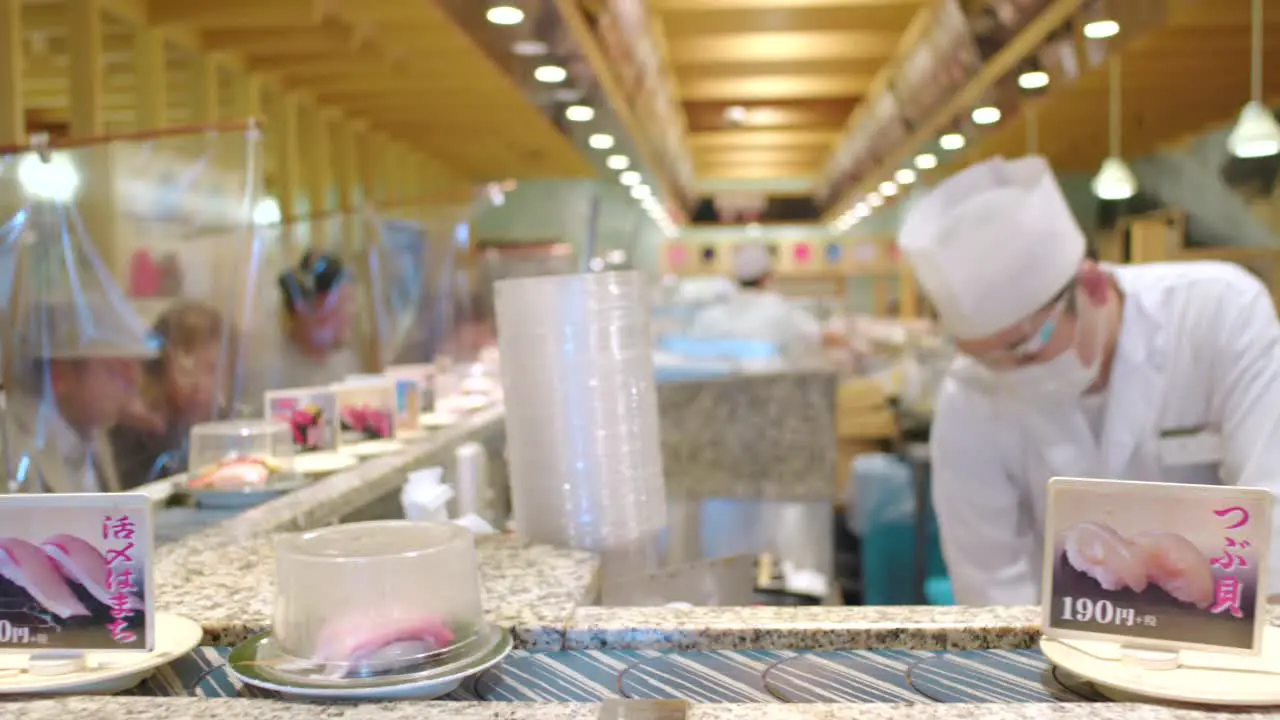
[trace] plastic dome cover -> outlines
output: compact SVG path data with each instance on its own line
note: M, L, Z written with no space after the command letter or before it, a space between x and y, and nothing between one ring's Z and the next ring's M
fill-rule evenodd
M246 149L256 145L256 132L240 128L224 133L201 131L96 142L79 146L27 149L0 160L0 208L7 218L0 228L0 294L4 312L5 448L9 492L95 492L124 490L147 481L148 467L167 452L183 450L188 424L217 415L235 362L228 348L241 284L218 285L222 260L255 250L247 219L254 190ZM166 332L179 308L186 314L196 303L210 322L204 352L170 344ZM194 412L181 403L200 405Z

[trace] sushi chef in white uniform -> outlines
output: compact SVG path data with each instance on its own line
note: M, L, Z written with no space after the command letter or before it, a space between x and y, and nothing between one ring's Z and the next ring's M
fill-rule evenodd
M822 339L821 328L816 318L769 287L773 271L773 258L763 245L754 243L738 246L733 257L733 267L739 290L695 315L689 334L692 338L749 340L767 343L784 353L801 355L819 351Z
M998 158L975 165L943 182L910 209L899 232L899 246L959 350L937 399L932 432L932 488L944 553L958 603L969 605L1026 605L1039 603L1047 481L1059 476L1251 486L1280 491L1280 326L1269 290L1245 269L1223 262L1188 262L1106 267L1086 258L1086 243L1047 161L1039 156L1009 160ZM1199 451L1187 454L1173 437L1200 435ZM1280 552L1272 552L1271 587L1280 587Z

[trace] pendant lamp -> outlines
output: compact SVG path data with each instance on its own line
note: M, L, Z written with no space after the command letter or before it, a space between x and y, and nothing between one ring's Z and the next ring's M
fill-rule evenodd
M1252 0L1251 38L1251 99L1244 107L1234 128L1228 137L1227 146L1232 155L1241 158L1259 158L1280 154L1280 126L1274 114L1263 102L1262 76L1263 72L1263 0Z
M1109 95L1109 156L1103 161L1099 171L1091 181L1091 188L1095 196L1103 200L1124 200L1132 197L1136 194L1138 185L1136 177L1122 157L1120 149L1121 139L1121 62L1119 56L1110 60Z
M1033 155L1038 154L1039 126L1037 109L1033 103L1026 109L1026 151L1028 155Z

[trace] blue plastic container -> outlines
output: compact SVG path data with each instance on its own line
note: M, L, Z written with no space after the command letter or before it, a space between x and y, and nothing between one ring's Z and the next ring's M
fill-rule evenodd
M847 516L851 532L860 536L861 559L864 601L865 605L898 605L919 604L927 589L917 586L916 484L910 464L896 455L874 453L861 455L854 459L852 482L856 483L857 497ZM932 506L928 505L919 516L925 524L925 576L947 578Z

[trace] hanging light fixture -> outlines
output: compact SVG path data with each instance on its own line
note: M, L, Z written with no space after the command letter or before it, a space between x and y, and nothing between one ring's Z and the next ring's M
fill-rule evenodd
M504 4L495 4L489 8L486 14L486 19L493 24L502 25L518 25L524 20L525 14L521 9L512 5Z
M1037 108L1033 104L1028 106L1026 113L1026 152L1030 155L1038 154L1038 145L1039 125Z
M1252 0L1251 38L1251 99L1244 107L1234 128L1228 137L1227 144L1232 155L1241 158L1255 158L1272 156L1280 154L1280 126L1274 114L1264 103L1262 95L1263 53L1263 0Z
M1090 184L1094 195L1103 200L1125 200L1137 193L1137 181L1135 175L1122 158L1120 149L1122 128L1121 123L1121 62L1119 56L1110 60L1109 95L1109 156L1103 161L1099 171Z
M1048 73L1042 70L1032 69L1021 73L1017 81L1020 88L1027 90L1040 89L1046 87L1050 84L1050 77Z

